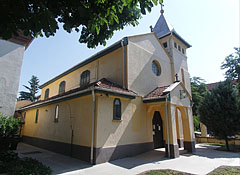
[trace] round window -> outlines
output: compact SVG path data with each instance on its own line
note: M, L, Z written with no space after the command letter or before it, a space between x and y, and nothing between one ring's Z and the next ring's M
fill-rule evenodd
M160 76L161 72L160 63L159 65L158 61L154 60L152 63L152 69L153 73L157 76Z

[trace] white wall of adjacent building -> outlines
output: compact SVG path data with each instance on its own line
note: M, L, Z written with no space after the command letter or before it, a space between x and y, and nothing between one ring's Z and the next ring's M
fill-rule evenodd
M24 46L7 41L3 40L0 40L0 112L10 116L12 116L14 113L18 90L19 84L20 75L22 64L25 48Z

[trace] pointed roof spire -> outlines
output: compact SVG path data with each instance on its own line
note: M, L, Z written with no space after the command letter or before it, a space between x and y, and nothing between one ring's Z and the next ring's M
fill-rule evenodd
M160 6L161 4L161 14L158 20L153 29L153 33L154 31L159 39L169 35L171 34L175 36L187 46L188 48L192 46L188 43L181 37L180 36L171 25L165 18L163 14L164 13L163 6L164 6L161 2Z

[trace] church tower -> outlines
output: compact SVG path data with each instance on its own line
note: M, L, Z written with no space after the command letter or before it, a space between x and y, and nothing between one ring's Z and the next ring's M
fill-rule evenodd
M172 65L173 63L172 70L173 77L178 77L178 80L182 81L182 82L187 90L191 95L190 80L190 76L188 71L186 50L192 46L182 38L171 25L166 19L164 15L163 4L161 4L161 14L157 22L152 30L157 36L159 38L160 42L164 48L165 48L172 60Z

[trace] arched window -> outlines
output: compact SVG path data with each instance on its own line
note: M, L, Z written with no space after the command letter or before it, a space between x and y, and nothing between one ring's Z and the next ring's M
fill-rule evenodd
M161 72L161 68L159 62L155 60L153 61L152 62L152 70L153 72L156 76L160 76Z
M115 97L113 104L113 120L121 120L121 103L120 99L116 98Z
M58 122L59 114L59 105L56 105L55 110L54 122Z
M82 73L80 77L80 86L85 86L89 84L90 80L90 72L91 71L87 70L83 72Z
M39 109L36 110L35 123L38 123L39 110Z
M62 93L66 92L65 91L65 83L66 85L65 81L62 81L59 86L59 94Z
M44 99L50 98L49 97L49 88L45 90L45 94Z

